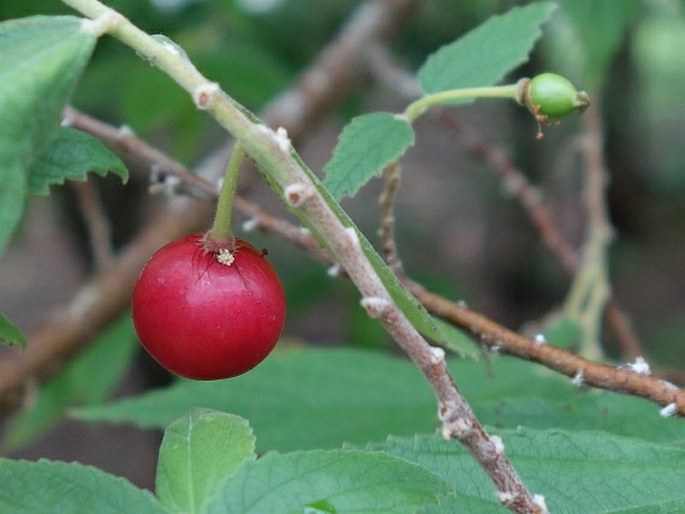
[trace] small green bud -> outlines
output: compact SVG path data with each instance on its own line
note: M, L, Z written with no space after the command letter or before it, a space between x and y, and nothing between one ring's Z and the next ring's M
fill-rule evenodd
M526 84L522 96L523 102L536 117L543 121L561 118L573 112L583 112L589 105L588 95L583 91L578 92L569 80L557 74L551 73L543 73L536 76Z

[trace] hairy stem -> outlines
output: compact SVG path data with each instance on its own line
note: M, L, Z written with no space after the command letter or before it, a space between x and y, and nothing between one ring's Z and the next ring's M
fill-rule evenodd
M411 103L405 110L404 114L411 124L414 121L430 107L437 105L447 104L453 101L480 98L509 98L514 100L518 100L520 93L520 85L517 83L508 85L498 86L455 89L427 95Z
M444 437L460 440L488 474L497 488L500 502L515 512L536 513L545 512L544 500L528 491L506 456L501 439L487 434L458 390L446 367L444 353L441 349L431 347L395 303L362 246L360 232L333 209L334 201L327 194L316 177L303 163L293 149L284 130L272 131L238 105L214 83L205 79L187 59L134 26L122 16L94 0L63 0L89 16L108 18L107 31L128 45L175 80L191 94L197 107L208 112L236 138L254 160L272 187L328 248L348 274L362 295L361 303L370 316L379 320L426 376L437 396Z
M237 184L238 173L246 155L242 146L238 143L234 147L226 168L225 177L219 195L214 220L211 228L209 232L215 240L224 240L232 237L231 221L232 219L233 206Z
M382 248L382 254L385 261L395 273L403 273L402 264L399 258L395 237L395 204L401 178L401 167L398 161L394 161L385 168L384 173L385 180L383 193L380 197L379 202L381 209L381 225L379 231Z

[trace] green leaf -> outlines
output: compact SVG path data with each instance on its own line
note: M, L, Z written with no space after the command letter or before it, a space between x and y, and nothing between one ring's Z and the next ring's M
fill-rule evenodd
M236 471L239 465L246 461L255 459L255 438L246 420L237 416L204 409L195 409L167 427L160 449L156 480L156 492L161 502L173 512L188 513L200 512L205 504L215 495L221 483Z
M348 450L315 450L286 454L271 453L256 461L247 462L229 480L204 512L210 514L232 512L244 514L254 513L287 514L297 512L354 513L413 513L420 507L434 503L450 491L450 486L434 474L419 466L383 453L370 453Z
M181 381L166 389L151 392L137 398L121 400L107 406L77 409L77 416L82 419L133 422L144 427L163 427L194 407L205 407L236 414L248 419L259 437L257 443L260 451L274 449L282 451L339 447L343 441L362 442L382 439L389 433L409 434L433 430L435 423L435 403L430 389L416 369L404 360L369 351L339 350L297 350L271 356L258 367L246 374L229 380L214 382Z
M600 2L586 2L574 0L560 0L564 11L574 26L578 36L574 43L582 47L582 59L585 78L585 87L595 89L607 73L609 62L618 49L630 22L634 18L641 3L637 0L604 0Z
M52 17L38 16L23 19L0 22L0 122L0 160L3 164L3 176L0 182L0 253L4 251L8 241L20 222L28 192L27 170L57 129L61 110L68 99L93 50L96 40L95 34L80 30L81 19L69 16Z
M167 512L151 493L137 488L124 479L111 475L92 467L74 463L55 462L44 460L33 462L18 460L0 459L0 512L16 514L80 514L87 513L110 514L129 514L135 512L150 514L163 514Z
M30 194L49 194L49 185L63 184L66 179L73 180L87 180L87 172L94 172L103 177L110 171L120 176L124 183L128 178L128 170L122 161L102 143L91 135L72 128L61 128L55 137L33 163L30 172L28 185Z
M502 437L508 455L530 491L544 496L550 512L587 514L629 511L634 508L636 512L663 512L658 507L668 505L675 509L665 512L675 512L685 504L685 491L682 486L685 482L685 449L597 432L582 432L576 433L555 429L543 431L520 429L512 431L496 431ZM368 445L367 449L375 451L380 450L418 464L437 474L454 487L455 496L442 503L440 510L429 509L424 512L508 512L497 506L493 487L483 471L462 446L453 441L445 441L434 434L409 438L390 437L385 443ZM483 509L467 510L480 502L484 503Z
M394 271L390 269L366 237L356 226L347 213L333 197L314 174L303 163L303 169L338 219L347 227L354 230L358 238L363 251L397 306L417 330L428 339L446 345L449 337L442 332L438 327L435 320L408 290L401 283ZM304 226L309 228L325 248L325 240L319 236L316 230L298 210L292 210Z
M551 320L546 325L542 333L546 341L555 346L570 350L578 348L582 337L582 328L576 320L569 316L562 316Z
M423 91L428 94L460 88L490 86L501 80L507 73L527 61L534 44L541 35L540 27L549 17L556 5L546 2L540 2L514 8L502 15L494 16L453 43L444 46L429 57L418 72L419 83Z
M463 358L469 358L478 361L481 355L481 350L475 344L472 338L464 332L458 329L452 325L438 318L434 318L437 328L445 335L441 345L448 350Z
M7 318L4 314L0 313L0 342L7 344L8 346L17 345L24 348L26 344L26 340L24 335L20 329Z
M431 432L437 428L435 399L423 377L411 362L379 353L347 349L332 350L298 350L272 356L250 373L227 381L208 383L182 381L171 387L106 405L79 409L78 416L83 419L134 423L144 427L163 427L195 405L235 413L248 419L259 436L259 451L271 449L286 450L337 447L343 442L361 443L385 438L390 432L399 435ZM582 430L602 430L652 441L685 444L685 423L675 418L664 419L658 415L660 407L642 399L605 391L583 391L571 384L570 380L538 365L508 357L492 357L487 366L470 360L452 359L447 362L460 388L483 423L495 426L514 428L521 426L543 429L561 426Z
M109 395L119 382L123 374L129 367L137 347L138 347L130 315L126 314L100 335L80 354L74 358L62 372L45 384L37 391L30 405L15 416L4 435L1 447L5 451L22 446L51 428L61 417L69 406L77 404L94 404L102 401Z
M414 142L414 134L411 125L406 121L392 114L379 112L356 117L344 128L331 160L324 168L326 174L324 185L335 199L339 200L344 196L354 196L360 188L373 177L381 173L386 166L400 157Z

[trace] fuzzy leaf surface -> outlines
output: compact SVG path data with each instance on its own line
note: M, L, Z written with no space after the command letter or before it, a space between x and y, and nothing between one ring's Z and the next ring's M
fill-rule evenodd
M450 492L450 486L436 475L413 463L382 453L372 453L349 450L315 450L285 454L270 453L257 461L247 462L228 481L204 512L208 514L238 513L245 514L256 513L287 514L297 512L338 513L414 513L418 508L437 502L440 497Z
M167 427L161 444L156 479L156 492L161 502L173 512L184 513L198 513L216 493L223 480L233 474L241 463L255 459L255 438L247 421L237 416L206 409L194 409Z
M539 2L520 7L516 7L504 14L494 16L456 41L442 47L429 57L418 72L418 79L423 92L428 94L460 88L490 86L501 80L506 74L527 61L534 44L541 35L540 27L549 17L555 6L548 2Z
M73 16L37 16L0 22L0 128L0 160L3 164L3 175L0 184L0 254L20 222L29 190L28 181L28 170L34 160L47 144L59 126L60 112L67 101L94 48L96 40L95 35L81 30L81 19Z
M163 514L168 512L149 491L138 489L125 479L111 475L93 467L78 464L44 460L33 462L21 460L0 459L0 512L16 514L80 514L87 513L110 514L129 514L135 512L150 514Z
M49 186L54 185L62 185L66 179L86 181L88 172L94 172L101 176L105 175L109 172L113 172L126 182L128 178L128 171L122 160L97 139L89 134L72 128L61 128L45 150L39 155L32 165L29 175L29 194L49 194Z
M435 398L418 370L407 360L375 352L347 349L328 350L308 349L273 355L250 373L230 380L211 383L181 381L171 387L150 392L138 397L120 400L110 404L79 409L77 415L83 419L133 423L145 427L164 427L194 406L210 408L237 414L248 419L259 437L257 443L260 451L269 450L289 451L298 449L333 448L344 442L358 443L383 439L389 434L404 435L433 432L437 427ZM488 365L469 360L449 359L448 364L462 391L483 423L513 429L520 426L542 429L558 427L581 430L600 430L651 441L685 445L685 425L680 419L659 417L659 407L646 400L604 391L583 391L572 385L570 380L537 365L506 357L493 357Z
M330 162L325 167L325 175L324 185L335 199L339 200L345 196L354 196L360 188L372 178L380 174L387 165L396 160L414 143L414 133L410 124L390 113L378 112L357 116L344 128Z
M520 429L495 431L503 440L507 454L530 491L544 496L550 512L569 514L584 514L630 512L677 512L677 507L685 506L685 468L682 464L685 458L685 449L599 432L570 432L557 429L543 430ZM455 496L446 498L439 508L427 508L423 513L466 512L478 505L477 512L509 512L497 503L494 489L486 475L462 446L433 435L422 435L411 438L390 437L384 443L367 445L368 450L381 450L419 464L440 476L454 487Z

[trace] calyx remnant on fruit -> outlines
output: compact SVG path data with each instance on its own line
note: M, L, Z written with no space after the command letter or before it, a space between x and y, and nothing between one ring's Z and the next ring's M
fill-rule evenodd
M235 262L235 257L232 250L228 248L221 248L216 255L216 260L221 264L226 266L230 266Z
M557 74L551 73L542 73L531 79L523 79L520 83L519 102L527 107L539 123L549 124L573 112L581 113L587 109L590 103L588 94L583 91L578 91L568 79Z

